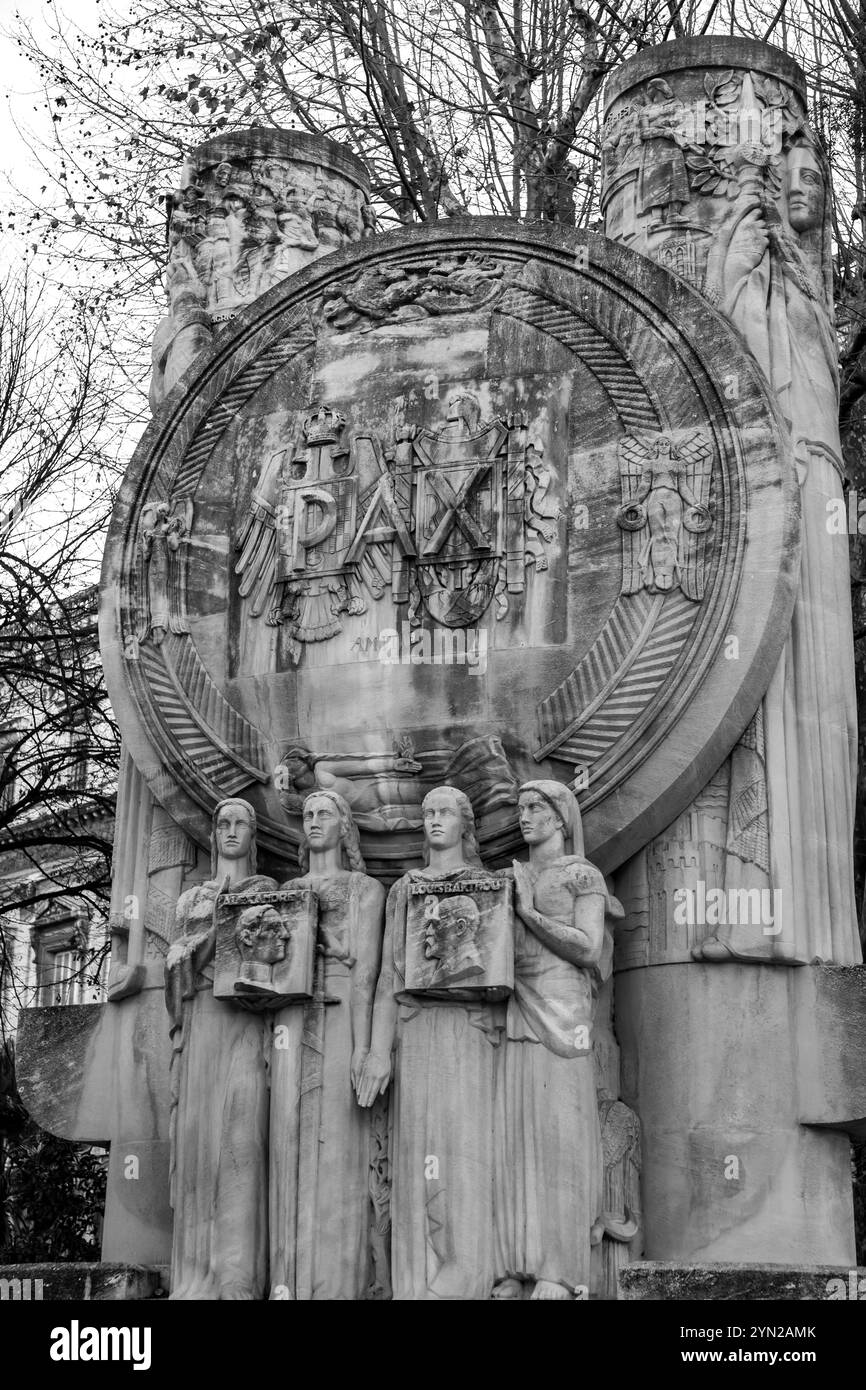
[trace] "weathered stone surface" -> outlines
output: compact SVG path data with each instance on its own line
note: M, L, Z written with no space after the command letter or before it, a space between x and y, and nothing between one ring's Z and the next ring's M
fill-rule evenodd
M91 1107L86 1103L93 1098L89 1075L97 1035L105 1016L105 1006L94 1004L69 1007L43 1007L24 1010L20 1016L17 1046L17 1083L20 1094L31 1116L44 1128L63 1137L103 1144L108 1137L102 1128L104 1122L100 1105Z
M619 1273L620 1298L629 1301L821 1301L845 1299L866 1300L866 1269L852 1266L736 1263L692 1264L658 1261L638 1261L622 1268Z
M778 967L731 964L722 969L693 963L621 972L616 981L617 1031L622 1051L622 1097L639 1112L643 1134L643 1188L646 1256L651 1259L734 1260L753 1253L777 1262L839 1263L855 1259L849 1136L807 1127L808 1109L800 1094L801 1080L820 1071L820 1055L809 1055L815 1036L807 1024L812 966L789 972Z
M158 1270L117 1262L49 1262L38 1264L13 1264L0 1266L0 1301L89 1301L142 1300L155 1296L160 1286L160 1276Z
M841 1129L857 1140L866 1136L866 966L842 967L818 965L798 973L797 982L801 990L801 1031L799 1080L800 1118L804 1124Z
M128 1123L119 1081L131 1039L151 1026L164 967L172 1031L173 1297L178 1298L487 1298L495 1280L503 1297L611 1297L626 1259L843 1263L853 1258L848 1135L862 1128L863 1085L843 1047L863 1034L862 978L824 973L812 960L859 961L850 897L850 647L843 540L826 548L825 505L836 483L835 360L830 345L826 170L809 137L799 73L765 46L719 41L643 53L611 84L604 151L607 226L630 246L557 228L467 218L360 241L371 221L353 159L304 144L261 131L204 146L171 213L170 314L156 347L156 396L175 380L122 485L105 553L100 627L107 682L128 752L113 909L115 1023L80 1024L72 1050L112 1101L112 1222L141 1242L146 1209L123 1177L147 1165L164 1195L166 1095L143 1068L134 1099L155 1117ZM280 992L295 928L274 906L276 886L298 870L317 902L314 985ZM779 921L681 920L674 891L698 882L727 891L783 890ZM605 918L619 907L595 865L618 876L626 909L614 995ZM106 1122L87 1081L72 1088L66 1129ZM532 840L529 788L552 807L545 834ZM304 180L312 168L320 186L313 215ZM530 864L505 867L526 839ZM382 938L382 886L393 885ZM228 991L211 977L230 964Z
M797 563L797 485L758 371L719 318L683 282L601 238L485 220L402 232L299 273L244 312L183 398L148 432L122 489L105 558L101 632L108 684L132 755L171 816L201 845L208 836L205 808L240 790L257 807L259 846L278 865L298 846L300 794L319 784L341 791L353 808L370 868L389 879L420 852L420 798L438 780L463 786L473 799L484 856L501 864L517 846L516 786L538 771L573 778L582 792L588 852L608 871L692 797L740 733L768 679L786 627ZM672 466L686 565L675 573L661 533L657 500ZM178 519L179 546L145 554L139 542L157 496ZM739 633L739 660L724 658L725 638ZM147 619L167 605L167 626Z
M645 951L651 964L697 956L722 963L731 959L809 963L815 956L844 966L862 961L854 889L852 848L856 759L856 715L847 536L832 520L832 500L842 498L843 472L838 423L838 354L833 319L830 170L825 156L808 124L804 75L791 58L758 41L713 36L641 51L611 78L606 93L603 206L607 233L694 282L742 334L770 383L787 426L800 489L803 545L797 600L785 652L748 729L727 763L689 809L647 851L646 867L623 892L636 930L627 959L636 964L635 949ZM713 889L773 891L773 907L758 920L723 914L707 931L672 931L655 904L701 882Z
M209 348L216 328L289 274L370 232L374 219L369 203L369 176L363 163L349 150L326 137L306 132L259 128L216 136L195 149L185 167L181 188L170 196L168 224L169 258L166 278L170 312L157 328L153 348L154 370L149 399L154 410L202 352Z
M162 992L151 989L117 1003L28 1009L21 1013L16 1053L18 1087L25 1106L36 1121L50 1132L74 1141L109 1144L110 1151L102 1254L107 1258L165 1265L169 1259L171 1220L168 1199L168 1072L170 1054Z

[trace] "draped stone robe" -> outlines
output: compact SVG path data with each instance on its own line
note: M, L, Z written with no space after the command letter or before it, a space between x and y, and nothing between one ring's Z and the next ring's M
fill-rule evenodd
M842 498L841 449L839 437L837 350L820 283L804 257L785 265L771 248L754 271L726 285L725 311L744 335L771 384L790 428L801 493L803 543L799 590L788 641L765 698L762 712L770 835L770 881L780 896L772 931L736 924L717 933L740 957L806 963L817 957L841 965L861 962L851 853L856 785L856 708L848 540L828 529L828 500ZM738 886L743 877L729 862L726 884Z
M310 1004L288 1004L276 1014L271 1082L270 1187L271 1297L307 1300L356 1300L365 1297L371 1276L371 1127L375 1111L358 1106L349 1075L353 1052L358 1045L352 1013L353 990L362 984L373 994L379 950L370 979L359 981L361 940L372 933L380 945L383 928L384 891L376 881L361 872L341 870L325 877L308 875L291 883L312 885L319 899L317 997Z
M507 1008L506 1037L498 1061L495 1122L496 1277L561 1283L573 1291L590 1289L590 1231L602 1208L603 1163L592 1051L593 974L610 973L610 938L604 938L604 961L591 968L577 967L557 954L515 918L515 987ZM573 922L575 900L586 893L599 896L601 913L610 902L602 874L582 857L564 856L538 870L527 866L533 879L535 911L563 925Z
M392 954L398 1011L392 1131L392 1292L396 1300L480 1300L489 1298L493 1282L494 1069L503 1015L502 1006L479 1002L455 1002L404 993L407 913L409 884L434 878L429 869L409 872L394 885L388 897L385 960ZM478 880L489 875L474 866L435 876L440 881Z
M267 1278L268 1047L271 1033L266 1016L249 1012L213 998L213 943L206 944L220 883L210 880L183 893L177 903L174 955L185 937L189 945L167 971L166 984L173 1039L170 1126L171 1150L171 1201L174 1212L171 1299L264 1298ZM257 874L232 885L233 892L261 892L275 889L275 880Z

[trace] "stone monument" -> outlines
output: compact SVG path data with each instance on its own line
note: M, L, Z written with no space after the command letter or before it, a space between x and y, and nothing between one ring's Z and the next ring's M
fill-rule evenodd
M64 1028L63 1061L78 1081L57 1096L58 1010L31 1010L21 1030L22 1090L37 1119L66 1135L112 1142L104 1258L171 1266L172 1297L238 1299L598 1299L678 1296L658 1260L743 1272L757 1264L851 1266L854 1254L848 1135L866 1128L864 989L851 875L853 680L845 543L825 528L825 501L839 492L825 162L808 129L800 70L773 47L706 38L644 50L609 79L603 146L605 235L496 219L456 219L376 236L361 162L329 140L258 129L212 140L191 155L169 217L169 311L154 345L153 418L121 486L104 557L100 629L106 679L124 741L115 863L111 1001ZM123 1177L125 1155L139 1158L137 1188Z

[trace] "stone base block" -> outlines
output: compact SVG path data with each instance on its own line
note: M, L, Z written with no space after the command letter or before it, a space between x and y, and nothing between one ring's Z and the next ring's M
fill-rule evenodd
M159 1270L135 1265L116 1263L55 1262L45 1263L0 1265L0 1301L134 1301L154 1297L161 1283Z
M822 1265L743 1264L737 1263L685 1264L664 1261L636 1261L619 1270L620 1299L634 1301L866 1301L866 1268Z

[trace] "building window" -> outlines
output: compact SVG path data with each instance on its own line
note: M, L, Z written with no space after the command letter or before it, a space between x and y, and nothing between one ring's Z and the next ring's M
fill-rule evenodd
M70 736L70 752L69 769L67 781L71 789L78 791L85 790L87 783L89 743L87 735L79 730Z
M79 917L69 917L35 926L31 934L36 958L36 973L38 992L39 1005L66 1005L84 1002L85 984L82 977L86 943L86 921L82 923Z

